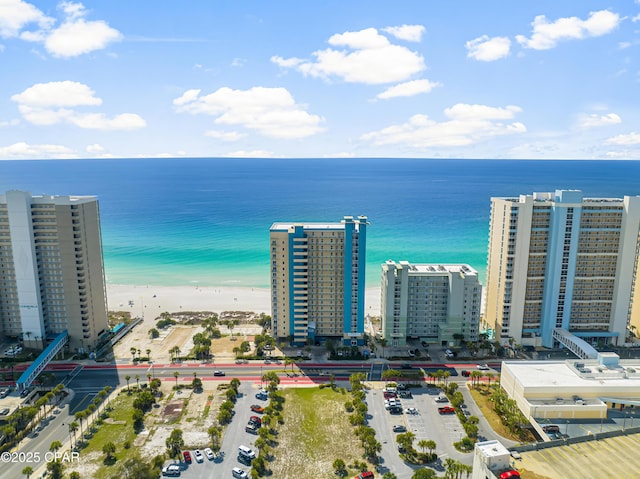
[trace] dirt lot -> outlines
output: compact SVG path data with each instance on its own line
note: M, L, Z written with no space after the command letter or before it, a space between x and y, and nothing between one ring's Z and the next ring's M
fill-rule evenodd
M120 362L132 360L131 347L141 350L141 356L146 356L146 350L151 349L150 356L153 362L159 364L166 364L171 362L171 355L169 351L177 345L182 355L188 354L193 347L192 336L199 332L203 332L203 328L198 325L185 325L180 323L190 322L197 322L212 315L212 312L204 312L184 313L172 313L171 318L180 322L165 329L159 329L160 334L159 338L151 339L149 335L149 330L155 327L159 317L151 319L147 318L119 341L114 348L115 359ZM253 336L262 332L262 328L256 324L257 314L250 312L224 312L220 314L221 319L230 318L239 319L242 323L230 330L224 325L217 326L225 337L212 340L211 350L214 355L214 362L227 362L235 358L233 348L239 345L239 341L252 341ZM228 337L228 335L233 334L233 338Z

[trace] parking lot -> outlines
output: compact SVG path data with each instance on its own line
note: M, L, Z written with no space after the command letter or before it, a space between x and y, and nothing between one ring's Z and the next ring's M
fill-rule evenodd
M209 460L205 457L202 463L198 463L195 459L193 450L191 450L192 462L188 464L180 461L181 473L179 477L187 479L208 479L212 477L229 478L233 477L232 472L233 467L239 467L248 472L251 466L241 464L238 460L238 447L243 445L255 450L254 443L258 436L245 431L249 418L257 414L249 409L252 404L267 405L267 401L256 399L255 395L258 391L251 382L241 384L239 390L240 394L234 407L235 414L224 435L221 449L214 460Z
M414 468L406 464L400 459L396 438L400 432L394 432L394 426L404 426L406 430L415 434L414 447L422 440L434 440L437 446L436 450L440 464L435 464L434 470L442 470L441 465L446 458L452 458L466 464L472 464L472 455L460 453L454 448L453 443L459 441L464 435L464 430L456 415L439 415L438 407L447 404L434 401L441 393L440 389L421 387L410 389L412 398L399 398L402 409L402 414L391 414L385 407L384 391L380 388L370 390L367 395L367 399L370 415L368 424L376 430L376 436L382 445L381 457L382 473L390 471L396 474L399 479L408 479L414 474ZM415 408L416 413L407 413L406 409Z

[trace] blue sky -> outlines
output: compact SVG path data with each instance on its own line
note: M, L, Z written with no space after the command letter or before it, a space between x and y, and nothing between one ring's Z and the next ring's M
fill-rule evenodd
M640 1L483 1L298 1L173 1L163 0L126 2L0 0L0 159L175 157L381 157L575 159L636 159L640 158Z

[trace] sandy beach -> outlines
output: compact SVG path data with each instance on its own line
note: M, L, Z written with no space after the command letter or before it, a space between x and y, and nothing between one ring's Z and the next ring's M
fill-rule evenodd
M195 311L210 311L214 312L231 311L250 311L270 314L270 290L265 288L217 287L174 286L132 285L107 284L107 294L108 310L113 311L130 311L132 315L152 319L164 312ZM380 312L380 288L367 288L365 300L365 315L378 316Z

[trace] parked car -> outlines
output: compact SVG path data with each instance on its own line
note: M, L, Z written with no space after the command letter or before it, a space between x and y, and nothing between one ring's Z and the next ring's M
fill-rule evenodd
M439 407L438 410L439 414L443 415L444 414L453 414L455 413L455 409L453 407L449 406L445 406L443 407Z
M181 473L180 466L176 464L171 464L162 468L162 475L164 476L175 477L180 476Z
M440 396L435 399L435 402L440 403L444 403L448 402L448 398L445 396Z
M256 416L251 416L249 420L250 423L254 423L258 425L258 427L262 427L261 426L262 421L260 417Z
M257 405L253 405L250 407L251 411L262 414L263 412L264 414L264 407Z
M246 472L240 468L236 467L235 466L232 470L232 474L234 478L240 479L244 479L248 477L248 476L247 472Z
M405 413L408 414L416 415L420 413L418 411L415 407L410 407L405 409Z
M213 460L215 459L215 455L212 450L212 449L207 447L203 450L204 454L209 460Z
M186 463L191 463L192 461L191 455L189 451L184 451L183 454L183 458Z
M245 427L245 432L249 432L248 433L257 435L259 427L256 423L250 422Z
M470 371L466 370L462 370L461 373L462 376L465 377L470 377Z
M267 394L266 393L258 392L255 396L256 399L263 400L267 400L268 398Z
M406 427L402 425L394 425L393 428L393 432L399 433L403 433L406 432Z
M203 462L204 458L204 457L201 451L199 450L195 450L194 453L194 455L196 462L201 463Z

